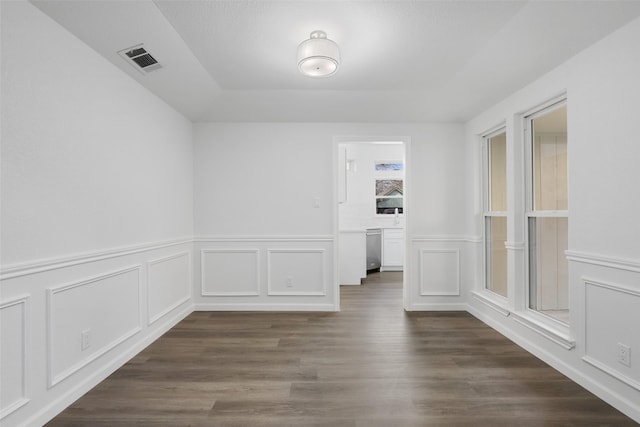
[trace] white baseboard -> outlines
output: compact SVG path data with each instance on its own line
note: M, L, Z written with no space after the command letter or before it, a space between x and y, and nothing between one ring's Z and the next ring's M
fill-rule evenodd
M468 311L468 305L464 303L414 303L404 309L407 311Z
M247 304L237 304L229 303L225 304L207 303L197 303L194 307L194 311L275 311L298 312L312 311L321 312L334 312L338 310L335 304L306 304L302 303L298 304L285 304L269 303Z

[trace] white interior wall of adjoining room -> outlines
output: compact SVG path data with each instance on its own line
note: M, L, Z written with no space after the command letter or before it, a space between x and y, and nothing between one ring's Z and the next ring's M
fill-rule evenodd
M640 423L640 350L640 337L637 326L640 322L640 224L636 216L640 208L640 192L636 191L640 178L640 146L637 142L637 101L640 97L640 51L636 48L640 35L640 19L636 19L467 123L467 164L469 188L475 189L468 199L472 229L479 233L482 227L481 202L481 135L501 123L506 123L507 137L508 216L509 221L507 241L509 274L509 299L505 304L482 291L482 252L478 246L476 268L476 293L469 300L469 308L472 313ZM568 117L568 180L569 240L568 245L570 326L566 332L532 321L524 307L525 279L525 223L521 214L524 204L523 159L523 115L566 93ZM619 342L631 347L631 362L629 367L618 361Z
M201 123L194 126L195 154L194 194L195 230L195 271L200 273L194 284L195 305L200 309L270 309L297 308L326 310L337 308L336 240L337 230L337 139L363 141L370 137L376 140L410 140L406 181L412 195L407 218L416 218L406 223L407 243L407 264L404 272L411 275L414 286L409 289L408 309L435 308L464 309L464 288L472 279L466 275L472 264L471 247L478 244L478 237L466 234L466 177L459 169L446 166L465 159L463 126L457 124L239 123ZM324 266L323 282L311 290L302 288L308 278L297 279L293 272L294 258L290 256L291 265L271 265L275 252L284 249ZM450 257L446 273L419 268L439 256ZM224 257L236 267L215 275L209 265L220 264ZM232 280L235 269L257 271L237 284ZM293 279L287 288L274 291L284 285L278 281L289 277ZM451 277L451 280L434 282L430 277Z
M401 140L397 143L391 144L366 142L358 143L346 143L341 145L346 151L346 160L350 165L345 174L346 197L344 201L338 205L339 211L339 228L342 229L393 226L404 225L404 215L399 215L399 223L396 225L394 215L381 216L376 214L375 189L375 182L379 179L392 179L404 180L405 169L394 171L380 171L375 169L376 162L397 162L404 163L405 150Z
M193 228L192 123L178 113L26 1L1 2L1 7L2 55L1 94L2 120L2 193L1 213L2 281L0 291L0 323L2 343L0 374L0 425L42 425L167 330L191 311L191 257ZM88 337L82 350L82 333Z

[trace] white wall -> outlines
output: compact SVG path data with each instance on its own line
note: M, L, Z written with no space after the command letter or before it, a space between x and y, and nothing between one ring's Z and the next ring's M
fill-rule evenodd
M267 235L332 234L332 162L331 137L321 125L239 124L196 124L195 129L195 225L196 235L249 235L256 234ZM314 200L317 196L320 202L320 208L314 208Z
M298 234L333 234L335 207L332 200L334 191L334 151L333 138L352 136L359 139L386 137L411 137L411 181L414 185L411 212L418 219L413 224L415 234L459 234L466 220L466 183L464 174L455 167L465 156L463 127L458 124L341 124L269 123L203 123L195 125L194 135L195 145L195 235ZM320 208L314 208L314 197L320 197Z
M3 263L7 265L70 254L192 235L192 224L191 129L191 123L125 75L105 63L101 57L85 45L57 28L55 24L32 7L20 3L7 5L3 18L2 107L2 193ZM22 24L29 18L29 25Z
M0 303L2 341L0 418L3 425L41 425L191 311L191 262L193 159L191 123L27 2L1 2L2 34L2 152L1 216L2 276ZM90 330L90 346L82 351L80 337L84 330Z
M637 188L640 178L640 147L636 123L640 96L640 50L636 47L640 36L640 19L636 19L557 68L481 114L467 124L468 151L475 154L468 158L469 186L475 190L469 200L469 211L474 213L469 225L479 234L481 229L480 174L481 134L501 122L506 122L509 166L509 215L511 222L508 231L510 298L505 302L493 299L482 291L481 252L478 247L476 269L476 297L469 300L471 312L630 416L640 423L640 336L638 332L640 305L640 226L637 213L640 209L640 193ZM524 224L516 210L523 204L521 114L564 92L568 95L569 231L569 275L571 324L566 333L543 324L532 323L523 306L524 259ZM627 367L617 362L618 342L631 346L631 366Z
M321 309L336 308L335 242L337 227L337 203L334 199L337 189L337 141L368 139L411 140L408 145L407 176L408 208L407 237L412 259L406 267L419 280L420 248L456 250L460 266L454 272L459 280L438 284L441 288L454 290L453 295L421 293L418 284L409 293L412 304L458 304L457 309L464 298L459 288L468 279L463 265L471 259L466 253L473 240L464 234L466 217L465 211L467 190L464 174L455 165L465 158L463 127L456 124L303 124L291 123L269 124L204 123L195 125L195 217L196 251L216 250L219 258L205 252L196 257L195 270L209 277L195 281L196 305L202 309L249 309L290 308ZM295 282L287 291L293 295L269 294L269 285L278 286L276 277L296 276L288 272L293 266L279 266L284 270L275 272L269 262L269 250L282 248L294 250L323 250L324 282L315 289L316 295L299 295ZM244 278L243 285L232 285L230 272L214 276L206 263L220 263L223 257L234 260L236 267L257 271L256 277ZM318 262L319 252L310 252L308 257ZM425 271L422 279L428 283L430 273ZM198 265L200 257L205 260L203 265ZM317 197L320 207L314 207Z

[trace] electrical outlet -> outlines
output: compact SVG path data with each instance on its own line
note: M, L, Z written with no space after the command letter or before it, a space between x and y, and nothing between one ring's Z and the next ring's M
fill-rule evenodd
M293 286L293 278L292 276L288 276L286 279L286 280L285 284L287 288L292 288Z
M90 347L90 335L91 331L90 329L86 329L81 332L81 350L83 351Z
M618 362L625 366L630 367L630 354L631 350L630 347L624 344L620 343L618 343Z

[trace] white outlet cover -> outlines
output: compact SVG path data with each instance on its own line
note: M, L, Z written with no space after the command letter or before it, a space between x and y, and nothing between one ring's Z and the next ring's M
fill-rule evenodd
M90 329L88 329L81 332L81 350L86 350L90 345Z
M618 343L618 362L628 367L630 367L630 359L631 355L630 354L631 350L630 347L624 344L620 343Z

